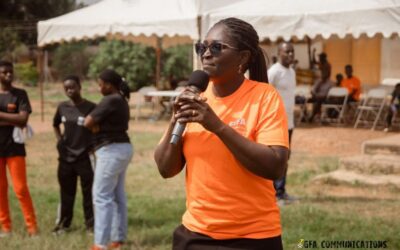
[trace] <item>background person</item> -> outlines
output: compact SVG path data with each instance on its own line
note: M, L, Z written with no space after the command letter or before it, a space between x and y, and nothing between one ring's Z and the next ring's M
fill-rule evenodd
M95 219L93 250L100 249L106 249L108 243L110 243L109 248L120 248L126 239L127 231L127 213L125 189L125 176L128 165L132 157L133 151L127 132L130 115L127 99L129 99L130 95L128 87L119 74L112 70L105 70L100 75L98 80L100 91L104 97L97 106L85 119L84 126L91 129L95 134L95 148L96 164L93 191Z
M279 44L278 49L278 62L271 67L268 71L268 77L269 81L276 89L279 93L283 100L287 117L288 123L289 144L290 144L292 135L294 128L294 112L295 100L296 78L296 74L294 70L291 65L294 61L294 48L292 44L288 42L284 42ZM289 195L286 191L287 167L285 173L283 177L279 179L274 181L274 186L276 190L276 195L278 199L283 201L290 202L296 199Z
M328 60L327 58L327 54L324 52L320 53L318 57L320 57L319 58L318 62L315 57L316 50L314 47L313 51L312 60L312 64L317 66L317 68L320 72L320 76L322 79L326 79L329 80L331 75L331 65Z
M339 74L336 74L336 87L341 87L341 86L343 79L343 75L341 73L337 73Z
M398 83L395 85L395 89L393 90L391 99L386 120L387 122L386 129L385 127L384 132L386 132L390 131L392 127L392 123L393 123L400 108L400 83Z
M312 96L309 102L313 103L312 110L312 112L309 118L308 117L308 122L312 123L316 115L321 113L321 108L322 104L326 102L328 93L331 87L333 87L333 82L330 81L327 74L324 74L324 77L320 76L318 70L316 73L316 79L314 84L311 90L311 96Z
M353 76L353 69L351 65L346 65L345 68L346 78L342 80L341 87L344 87L348 89L349 96L348 101L351 102L357 102L360 100L361 90L361 83L359 79L357 77Z
M186 166L186 192L187 196L186 211L182 219L182 225L175 230L173 237L173 249L215 249L219 248L242 249L282 249L280 216L276 201L273 181L281 177L285 171L288 155L288 135L287 121L282 100L274 88L267 84L266 64L263 53L260 47L258 34L250 24L235 18L229 18L220 21L211 28L203 42L196 44L196 52L200 56L204 71L209 74L211 82L202 96L192 93L189 88L175 100L175 111L165 135L155 150L155 158L160 174L165 178L173 177ZM175 145L169 143L171 132L176 122L187 123L182 140ZM250 80L244 77L245 70L249 70Z
M11 222L8 199L8 183L6 169L8 167L14 191L22 209L23 214L28 233L31 236L37 235L38 229L34 209L27 182L26 169L26 163L25 159L26 153L24 144L14 142L13 137L13 133L14 127L25 127L28 121L29 116L32 111L28 96L25 90L13 87L12 85L14 73L12 63L5 61L0 61L0 81L1 85L0 92L0 219L1 229L0 236L3 237L10 235L12 229Z
M60 188L61 204L57 221L57 225L52 232L58 234L69 230L73 216L73 210L76 193L78 177L79 177L83 196L83 205L86 229L91 232L93 229L94 217L93 213L92 194L93 172L89 156L89 152L93 145L91 131L83 126L85 117L97 106L93 103L81 97L81 86L80 79L76 76L72 75L66 77L63 82L65 93L70 100L59 104L53 119L53 124L54 130L57 140L57 147L59 155L59 163L57 173ZM63 133L60 128L61 124L63 124Z

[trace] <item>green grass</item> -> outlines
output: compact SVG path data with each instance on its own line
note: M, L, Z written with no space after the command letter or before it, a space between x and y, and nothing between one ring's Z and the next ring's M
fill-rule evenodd
M284 249L296 249L300 239L320 241L327 240L388 240L388 249L400 249L400 219L398 210L400 206L400 199L384 199L356 196L345 198L331 196L313 185L312 179L317 175L338 169L338 158L329 156L314 156L309 154L293 152L289 163L288 192L302 198L299 203L285 206L281 209ZM136 129L130 134L134 147L134 157L127 171L126 188L128 199L128 243L125 249L158 250L171 249L172 231L179 225L185 209L184 172L173 178L165 180L160 177L153 159L153 151L163 133L158 130L153 132L144 125L140 127L132 122L131 126ZM87 235L84 229L81 195L79 187L76 201L72 232L56 237L50 233L54 225L59 198L59 189L56 176L57 160L54 135L50 132L36 134L27 144L28 178L40 228L40 235L36 238L27 237L20 206L11 188L9 192L9 197L13 223L13 237L0 240L0 250L50 250L59 249L63 250L86 249L92 244L93 236ZM55 100L62 95L49 91L49 99ZM54 113L54 105L45 108L50 115ZM380 191L369 187L368 192L375 193ZM397 188L386 191L398 194ZM159 126L165 126L164 122Z

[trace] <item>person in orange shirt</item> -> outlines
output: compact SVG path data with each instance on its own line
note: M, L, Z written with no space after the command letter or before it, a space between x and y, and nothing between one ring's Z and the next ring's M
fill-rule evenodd
M0 238L7 237L11 235L12 226L8 198L8 182L11 181L14 190L21 207L29 236L35 236L38 232L36 217L27 181L26 167L26 163L25 159L26 155L25 147L24 143L14 139L13 132L16 126L22 128L26 126L30 115L32 111L28 96L25 90L12 86L14 76L13 63L6 61L0 61L0 227ZM8 168L10 180L7 177L7 170Z
M349 93L349 102L355 102L359 101L361 92L361 83L360 81L357 77L353 76L353 69L351 65L346 65L345 67L345 71L347 78L343 79L341 83L341 87L344 87L348 89Z
M196 44L196 52L200 57L204 71L210 76L210 82L205 92L199 96L188 88L174 102L174 112L168 129L156 149L154 155L160 174L166 179L178 174L186 165L186 211L183 216L181 225L173 232L173 250L196 249L204 250L222 248L249 250L265 249L282 250L280 215L275 196L273 181L283 176L288 158L288 126L283 102L277 91L268 83L266 64L257 33L251 25L237 18L227 18L216 23L209 31L204 41ZM176 122L187 124L182 139L176 144L170 144L170 135ZM248 70L250 79L246 79L244 73Z

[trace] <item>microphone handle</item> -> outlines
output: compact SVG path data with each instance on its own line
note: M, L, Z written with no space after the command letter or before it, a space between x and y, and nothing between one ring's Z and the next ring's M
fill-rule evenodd
M172 130L170 144L172 144L176 145L180 139L182 135L184 130L185 130L186 124L182 124L178 122L177 122L174 127L173 132Z
M184 130L185 130L186 124L182 124L178 122L175 125L173 130L171 134L170 144L176 145L181 138L182 135ZM188 87L197 95L201 93L201 91L197 86L193 85L189 85Z

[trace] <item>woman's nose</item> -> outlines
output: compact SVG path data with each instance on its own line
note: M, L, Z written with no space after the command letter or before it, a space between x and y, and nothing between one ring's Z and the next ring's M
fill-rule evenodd
M212 52L211 54L209 47L207 47L203 55L202 54L202 58L208 58L212 56Z

